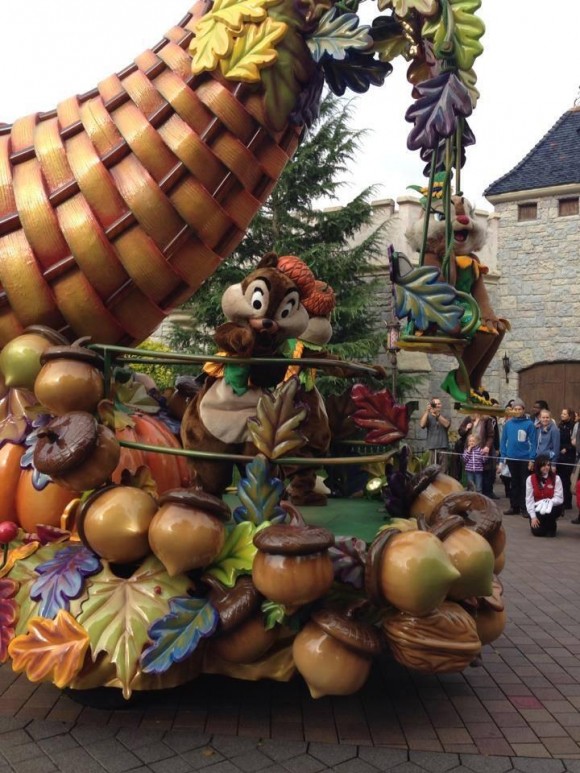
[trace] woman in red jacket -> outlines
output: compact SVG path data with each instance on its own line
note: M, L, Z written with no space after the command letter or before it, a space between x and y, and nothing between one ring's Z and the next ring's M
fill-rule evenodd
M545 455L539 455L535 460L532 474L526 480L526 509L529 516L532 535L540 537L555 537L557 528L557 518L563 514L563 488L561 478L552 471L550 459Z

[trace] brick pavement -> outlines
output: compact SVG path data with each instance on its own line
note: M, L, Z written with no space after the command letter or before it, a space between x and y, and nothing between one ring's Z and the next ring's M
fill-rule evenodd
M52 771L177 773L202 769L216 773L243 771L341 771L352 773L392 769L400 773L519 770L534 773L580 772L580 606L577 602L580 527L561 520L557 540L531 538L527 523L518 516L505 518L508 535L508 562L502 575L510 619L503 637L484 649L483 666L452 675L420 676L386 661L378 663L367 686L355 697L311 699L300 678L286 684L265 682L249 683L207 675L184 687L167 692L138 696L129 708L106 710L84 707L49 685L33 685L6 666L0 667L0 772L48 773Z

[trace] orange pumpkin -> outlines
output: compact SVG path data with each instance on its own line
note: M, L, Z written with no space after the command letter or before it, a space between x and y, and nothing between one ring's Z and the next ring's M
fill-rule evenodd
M25 451L23 446L7 442L0 450L0 521L9 520L18 523L26 532L35 532L38 524L42 524L60 527L60 518L67 504L79 495L54 483L48 483L42 490L37 490L32 483L33 470L20 468L20 460Z
M122 471L127 468L133 474L137 468L144 465L148 467L157 485L157 491L159 495L170 489L190 486L190 471L185 458L181 456L139 450L121 447L121 455L119 463L112 476L114 482L120 483ZM177 439L162 421L150 415L136 413L131 415L130 420L135 424L116 431L117 440L122 440L178 449L182 447Z

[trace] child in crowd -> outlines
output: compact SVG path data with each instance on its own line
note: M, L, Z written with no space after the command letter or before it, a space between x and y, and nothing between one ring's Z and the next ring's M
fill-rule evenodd
M484 462L484 458L480 444L479 436L471 433L467 438L466 447L462 455L467 479L470 488L475 488L475 492L482 493Z

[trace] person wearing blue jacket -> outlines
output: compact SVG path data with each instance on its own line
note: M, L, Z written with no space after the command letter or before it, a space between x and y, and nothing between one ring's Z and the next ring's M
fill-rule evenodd
M538 420L540 424L536 424L537 438L536 455L546 455L554 467L560 453L560 432L558 427L552 419L551 412L547 409L541 409L539 415Z
M512 412L512 417L505 423L502 434L500 447L501 461L506 461L511 475L510 508L503 514L510 515L520 514L527 517L526 502L526 480L528 475L529 463L535 459L537 451L537 431L533 421L525 415L525 405L521 398L517 398L513 401Z

